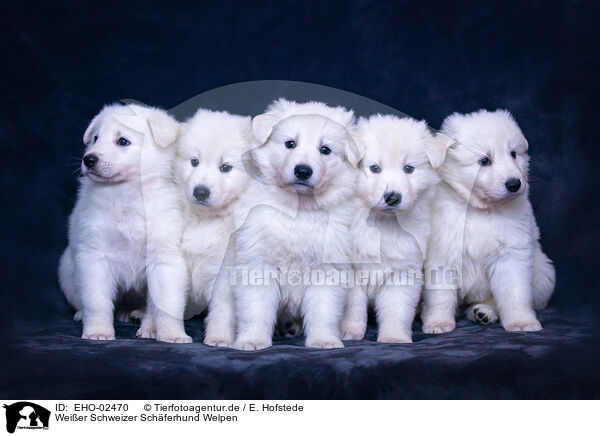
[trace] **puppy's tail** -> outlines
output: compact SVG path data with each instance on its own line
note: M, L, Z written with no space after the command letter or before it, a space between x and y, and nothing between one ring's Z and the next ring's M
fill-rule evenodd
M539 240L537 240L534 252L534 266L533 289L533 301L535 310L540 310L546 307L555 287L555 269L551 261L542 250Z

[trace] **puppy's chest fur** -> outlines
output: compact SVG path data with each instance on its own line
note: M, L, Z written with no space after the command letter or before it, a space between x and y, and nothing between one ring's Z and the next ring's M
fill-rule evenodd
M104 186L85 180L82 185L78 201L71 218L70 239L74 253L86 251L89 263L96 259L108 262L118 284L123 289L138 289L144 285L147 253L147 225L144 205L139 186L129 185Z
M90 238L94 242L88 245L96 248L104 253L108 257L129 257L134 254L145 258L147 235L145 211L141 195L132 196L116 189L111 193L107 188L100 192L91 192L89 196L85 198L82 212L78 214L79 222L77 227L81 230L85 239Z
M353 237L353 264L356 269L384 272L386 279L381 283L362 286L370 298L394 276L388 274L411 274L420 277L424 259L424 249L429 232L428 220L415 220L411 214L406 214L398 218L394 215L383 216L357 217L353 225L352 231Z
M509 250L533 250L532 239L533 234L532 219L523 210L512 209L497 211L482 211L469 208L464 219L464 254L470 259L485 262L491 262L490 258L496 258Z
M526 198L515 199L514 202L492 210L480 210L452 201L448 201L450 197L442 197L442 208L437 213L442 214L446 228L436 229L444 234L452 235L457 247L462 247L462 264L460 297L466 301L474 300L481 301L489 295L490 289L489 270L501 257L512 256L517 252L530 253L525 256L532 259L535 239L535 222L531 208Z
M323 210L299 210L296 216L291 216L279 211L274 212L273 223L265 228L264 249L268 251L268 258L278 266L308 267L328 263L338 263L349 262L349 252L348 235L349 227L338 214Z
M370 218L353 227L353 251L355 263L362 263L399 268L405 267L407 263L422 263L423 256L419 248L418 240L398 223L395 216Z
M202 294L208 299L216 277L222 267L233 231L233 220L229 217L224 218L191 218L186 223L182 239L182 248L189 265L192 278L192 286L194 294Z

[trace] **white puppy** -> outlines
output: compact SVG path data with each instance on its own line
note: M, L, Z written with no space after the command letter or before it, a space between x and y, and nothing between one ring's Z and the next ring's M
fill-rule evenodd
M539 241L539 232L528 197L528 143L517 124L507 111L499 110L492 112L481 110L467 115L453 114L444 121L441 131L453 140L439 173L443 181L439 186L434 205L431 236L426 263L427 288L424 294L423 331L427 333L441 333L453 330L455 326L455 310L465 304L468 319L484 324L493 323L499 318L504 328L510 331L536 331L542 328L534 312L545 307L554 289L555 273L551 262L542 251ZM445 147L440 149L440 162L446 151Z
M83 319L83 339L108 340L115 338L113 322L114 301L118 293L127 291L148 292L149 316L145 317L137 335L169 342L192 342L184 330L183 321L188 274L180 246L182 223L179 192L172 178L172 166L179 126L165 111L136 105L111 105L105 107L91 122L83 137L86 148L81 167L83 176L77 201L69 222L69 245L61 259L59 267L59 281L68 300L78 312L75 317Z
M182 132L178 143L175 170L184 198L183 216L185 221L182 246L191 274L191 290L186 311L186 318L199 314L208 306L209 312L206 321L206 332L204 343L213 346L231 347L235 339L235 321L232 295L228 278L226 254L235 249L229 241L235 230L234 213L237 202L246 190L250 179L242 161L243 154L250 149L253 139L251 118L233 115L226 112L215 112L201 109L182 126Z
M236 265L248 267L251 275L276 273L282 276L279 281L269 276L261 283L242 284L234 288L238 331L235 348L247 350L260 349L271 346L273 331L278 312L290 318L302 316L306 338L306 346L322 348L343 347L340 334L340 324L346 292L339 279L341 264L349 264L351 247L349 231L353 209L351 200L358 171L355 167L359 156L350 132L354 121L353 112L341 107L329 107L322 103L314 102L301 104L281 99L274 102L265 113L252 119L253 129L260 146L253 150L253 160L260 172L263 185L256 183L249 189L247 197L252 204L260 204L252 210L236 235ZM316 280L306 280L295 275L307 272L328 274L331 281L326 283Z
M353 254L357 284L350 292L342 325L343 339L361 339L365 333L367 322L367 301L374 305L379 326L378 341L396 343L412 342L412 325L423 285L422 271L430 228L430 203L434 190L430 189L440 181L428 158L428 152L435 147L434 138L424 121L387 115L375 115L367 119L361 118L358 122L358 135L366 151L360 165L365 174L357 188L358 207L352 228Z

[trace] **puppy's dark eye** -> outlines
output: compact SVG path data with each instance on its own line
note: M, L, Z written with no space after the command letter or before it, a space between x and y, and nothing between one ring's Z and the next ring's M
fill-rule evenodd
M94 143L96 143L98 138L98 136L94 136L93 140L94 138Z
M197 158L192 158L190 162L193 167L197 167L199 164L199 162Z
M510 154L513 159L516 159L517 156L516 151L511 151L511 153Z
M323 145L320 149L320 153L326 155L330 154L332 151L329 146Z
M127 146L131 144L132 143L128 140L122 137L121 137L117 140L117 144L121 146Z
M403 169L406 174L410 174L414 172L415 168L414 167L410 165L405 165Z
M380 166L376 164L372 165L369 168L372 173L379 173L381 170Z
M296 142L293 140L289 140L285 142L285 144L286 148L291 149L292 149L296 147Z
M487 157L483 157L477 162L482 166L487 166L491 165L491 160Z
M233 166L228 163L224 163L219 167L220 171L224 173L228 172L232 170Z

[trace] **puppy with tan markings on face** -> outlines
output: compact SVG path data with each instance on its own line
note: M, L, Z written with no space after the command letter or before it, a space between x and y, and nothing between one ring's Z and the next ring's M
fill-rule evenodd
M230 256L235 248L231 237L235 230L234 214L239 200L246 190L250 179L241 157L252 146L253 136L250 117L233 115L226 112L215 112L202 109L182 125L182 132L177 145L177 155L175 161L175 174L184 199L183 214L185 223L182 241L183 251L191 273L191 289L186 310L186 318L199 314L208 307L204 343L212 346L231 347L235 339L235 316L227 266L231 264Z
M453 114L444 121L441 131L453 141L440 151L441 166L438 171L442 179L433 205L432 234L430 239L425 271L428 282L424 293L423 320L423 331L427 333L442 333L455 329L455 310L463 309L470 320L482 324L490 324L499 320L507 331L535 331L543 329L534 312L545 307L553 292L556 273L551 262L541 249L539 232L528 196L528 143L511 114L503 110L492 112L482 110L470 114Z
M173 145L179 133L179 124L163 110L133 105L107 105L91 122L84 135L86 150L82 160L82 178L77 201L69 222L69 244L60 261L59 280L66 298L77 311L75 318L83 320L83 338L94 340L115 340L113 321L114 302L121 293L132 291L147 294L148 313L138 331L138 336L169 342L191 342L191 338L184 332L183 315L188 276L180 245L182 224L178 189L172 179L172 166L175 149Z
M259 145L252 149L252 160L258 170L258 180L249 188L247 201L254 205L236 236L236 265L244 265L254 274L281 273L279 277L269 277L259 283L240 284L234 287L238 331L235 347L244 350L255 350L271 346L273 331L278 315L291 319L302 318L307 347L320 348L341 348L340 323L344 306L346 290L340 280L342 264L349 265L351 248L349 230L354 208L352 198L358 174L356 167L359 155L351 133L354 126L353 112L342 107L330 107L320 102L298 103L281 99L270 105L266 112L253 118L253 129ZM331 282L304 280L304 272L331 276ZM282 271L298 271L302 277L297 281Z
M368 302L374 306L379 328L377 341L382 342L401 343L412 342L412 325L422 288L422 270L430 228L430 205L433 189L440 180L432 166L428 155L435 146L436 139L423 121L387 115L375 115L367 119L361 118L358 122L358 136L364 147L364 156L360 164L364 174L357 186L356 195L358 205L352 228L353 258L355 269L364 269L365 283L359 283L350 291L342 324L343 339L362 339L366 331Z

